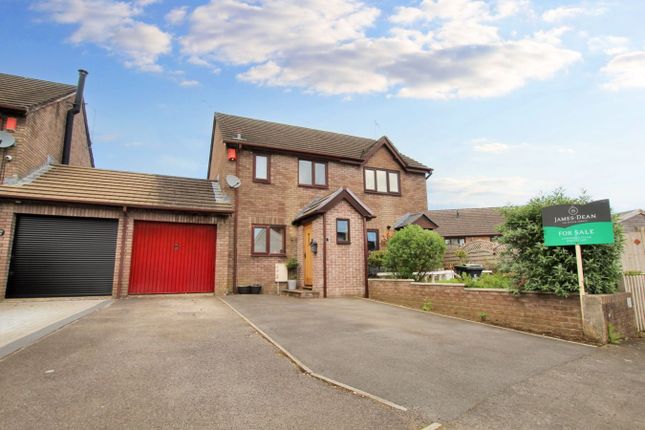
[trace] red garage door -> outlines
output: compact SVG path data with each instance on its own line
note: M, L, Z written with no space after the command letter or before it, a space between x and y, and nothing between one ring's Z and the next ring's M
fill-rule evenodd
M135 221L132 254L129 294L193 293L214 291L216 233L216 226L209 225L169 223Z

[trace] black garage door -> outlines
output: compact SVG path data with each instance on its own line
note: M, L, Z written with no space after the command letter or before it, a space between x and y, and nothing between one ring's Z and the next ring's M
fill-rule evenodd
M101 219L20 215L17 220L6 296L14 298L37 297L55 297L111 295L115 260L117 221Z

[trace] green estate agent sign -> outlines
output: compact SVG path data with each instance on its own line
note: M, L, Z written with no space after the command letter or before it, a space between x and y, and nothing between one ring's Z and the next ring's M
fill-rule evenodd
M578 245L609 244L614 243L614 235L609 204L609 200L600 200L584 205L560 205L548 207L542 210L544 241L545 246L567 246Z

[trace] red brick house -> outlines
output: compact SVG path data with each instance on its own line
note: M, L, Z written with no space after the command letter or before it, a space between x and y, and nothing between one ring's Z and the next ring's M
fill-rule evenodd
M230 174L240 179L240 186L236 188L222 186L231 197L234 207L229 286L261 283L267 292L274 293L275 265L286 261L288 257L296 257L300 263L298 280L300 288L308 288L324 297L343 295L364 295L366 290L366 259L368 250L377 248L381 237L391 230L397 219L408 212L424 212L427 208L426 181L432 169L400 153L388 138L370 139L217 113L214 120L208 178L223 183Z

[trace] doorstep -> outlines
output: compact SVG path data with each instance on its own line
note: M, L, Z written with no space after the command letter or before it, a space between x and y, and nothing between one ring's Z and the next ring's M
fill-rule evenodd
M288 296L300 298L317 298L320 296L319 292L315 292L310 289L296 289L294 290L282 289L280 294L284 294Z

